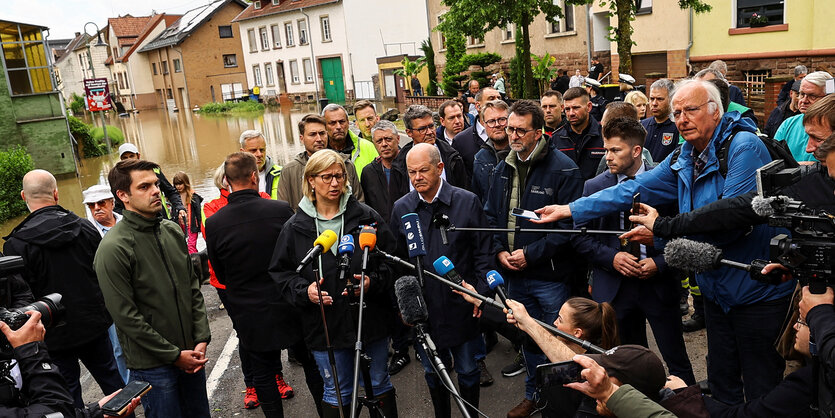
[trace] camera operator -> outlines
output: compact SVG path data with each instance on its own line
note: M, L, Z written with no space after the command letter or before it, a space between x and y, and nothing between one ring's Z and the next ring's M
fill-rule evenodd
M45 328L40 321L41 313L29 310L30 319L17 330L12 330L5 322L0 322L0 330L5 336L14 350L13 356L20 369L20 395L13 404L3 403L0 407L0 417L60 417L95 418L104 416L100 408L119 391L81 409L74 408L72 397L65 387L64 379L50 359L44 342ZM139 398L135 398L122 416L131 414L139 403Z
M835 410L835 400L833 396L835 385L835 309L833 309L833 289L828 286L823 294L810 293L808 285L802 290L802 297L799 307L801 318L805 318L809 328L810 336L810 346L816 349L820 367L818 377L818 400L817 405L822 416L831 416Z

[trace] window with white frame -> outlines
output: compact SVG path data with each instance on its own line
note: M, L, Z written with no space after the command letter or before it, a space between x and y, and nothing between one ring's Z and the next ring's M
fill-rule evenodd
M270 48L270 44L267 29L266 27L262 27L260 28L259 29L259 33L261 44L261 49L264 50L269 50Z
M312 83L313 81L313 73L312 69L311 60L306 58L304 59L303 60L303 69L306 83Z
M484 38L477 38L472 36L468 36L467 39L467 43L468 47L470 47L483 46L484 42Z
M292 23L288 22L284 24L285 30L285 38L286 46L291 47L289 46L294 46L293 27Z
M320 16L320 22L322 34L322 42L328 42L332 41L331 34L331 29L330 25L329 16Z
M236 54L226 54L222 56L223 60L223 64L225 68L231 68L236 67L238 66L237 61Z
M299 71L298 64L297 60L291 60L290 63L291 76L292 84L298 84L300 83L299 76Z
M253 66L253 74L254 84L257 86L262 86L262 82L261 75L260 65L257 64Z
M515 33L515 29L514 24L510 23L502 30L503 36L502 35L503 41L509 41L514 39Z
M257 52L258 50L257 45L257 41L255 35L255 30L250 28L247 32L248 36L249 46L249 51L252 52Z
M182 68L180 59L176 59L176 57L173 61L174 71L175 73L179 73L182 72Z
M553 3L561 7L563 14L562 18L557 17L547 20L548 25L547 30L547 34L554 34L566 32L571 32L575 30L574 13L574 5L566 4L565 0L553 0Z
M652 13L652 1L654 0L640 0L640 4L636 14L648 14Z
M309 41L308 36L307 24L306 20L300 19L302 20L298 20L299 38L299 45L307 45Z
M446 49L445 42L446 40L444 35L442 31L438 31L440 49L442 50ZM437 17L439 26L443 21L443 16L442 15Z
M280 38L280 26L277 24L273 24L275 25L271 25L271 30L273 41L273 47L277 49L277 48L281 48L282 46Z
M784 18L784 0L735 0L736 6L736 28L751 27L782 24L785 23ZM762 22L752 20L756 14L759 19L766 20Z
M266 83L267 86L271 86L274 85L274 81L272 64L270 63L265 63L264 66L264 71Z

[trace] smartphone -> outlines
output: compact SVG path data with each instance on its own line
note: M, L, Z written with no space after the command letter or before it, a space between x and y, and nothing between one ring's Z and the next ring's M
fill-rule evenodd
M521 208L514 208L511 213L512 215L523 218L539 220L541 218L534 212L529 210L525 210Z
M147 382L143 381L132 381L125 386L121 391L102 406L101 410L107 415L120 416L124 413L134 398L143 396L145 394L151 389L151 385Z
M573 361L567 361L563 362L553 363L539 365L536 369L536 382L538 387L543 388L552 387L574 382L580 382L584 380L580 375L584 367Z
M631 212L632 215L636 215L640 214L641 195L639 191L633 195L633 198Z

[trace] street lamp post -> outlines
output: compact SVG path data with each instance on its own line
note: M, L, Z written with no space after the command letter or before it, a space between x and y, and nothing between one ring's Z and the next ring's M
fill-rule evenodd
M104 113L107 111L101 111L100 114L104 136L107 148L107 154L111 154L111 142L106 127L106 123ZM102 39L99 27L93 22L87 22L84 26L84 34L89 35L86 30L87 26L92 24L96 28L97 38L97 42L95 46L99 47L104 46L110 48ZM87 42L86 46L89 66L91 71L92 78L95 78L95 71L91 53L90 42Z

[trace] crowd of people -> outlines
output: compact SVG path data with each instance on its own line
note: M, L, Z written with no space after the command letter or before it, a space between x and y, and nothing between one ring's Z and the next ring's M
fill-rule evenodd
M684 80L655 80L647 95L635 89L609 104L599 92L602 65L595 75L563 91L548 90L537 100L505 101L504 85L481 88L474 79L461 99L444 101L436 110L413 104L404 113L406 144L394 123L380 119L373 103L359 100L353 107L357 132L350 129L350 112L333 103L297 122L302 152L281 166L270 159L264 134L250 129L239 134L239 149L218 166L213 179L221 197L204 203L185 173L176 173L171 185L157 164L143 159L136 145L124 144L106 182L84 191L88 221L59 206L55 177L40 169L26 174L21 195L31 214L5 238L4 254L23 256L26 268L7 285L9 308L56 291L64 296L66 327L37 330L36 315L18 332L1 325L22 366L42 349L39 360L51 370L51 405L89 415L96 405L84 407L79 382L80 360L106 394L115 392L131 381L147 381L154 388L140 399L147 417L210 417L205 371L211 337L201 285L204 274L196 244L198 232L205 237L209 279L238 333L245 408L261 408L266 417L284 417L282 401L295 393L283 376L282 349L301 366L319 417L336 418L366 406L373 416L397 417L397 392L390 377L411 364L410 346L423 369L435 417L450 417L456 404L469 416L479 416L480 388L495 382L484 361L502 335L519 353L500 373L504 376L527 374L520 404L508 408L507 417L548 416L801 416L814 404L826 416L833 411L833 293L813 294L786 275L779 285L750 280L748 272L727 267L703 271L682 271L668 265L663 253L668 238L685 235L717 245L731 261L769 260L769 241L784 230L749 212L756 185L756 170L774 159L772 148L782 140L790 163L826 166L835 146L835 95L826 86L832 75L800 66L762 136L752 112L725 78L726 69L720 61ZM835 210L835 169L821 169L785 190L812 209ZM427 316L418 333L400 319L395 282L417 274ZM707 382L696 382L682 333L707 327ZM583 368L579 381L566 385L542 385L542 364L573 361ZM397 260L413 260L419 269L444 258L455 263L455 272L435 270L470 292L457 290ZM793 354L810 364L785 377L785 356ZM487 278L494 269L503 276L508 300ZM455 371L457 389L450 388L438 362ZM487 296L504 300L503 312L484 302ZM661 357L649 350L648 322ZM551 324L574 341L551 333L543 324ZM36 404L42 396L31 392L23 397ZM22 390L37 391L45 386L24 384ZM777 338L789 342L778 352Z

